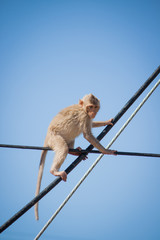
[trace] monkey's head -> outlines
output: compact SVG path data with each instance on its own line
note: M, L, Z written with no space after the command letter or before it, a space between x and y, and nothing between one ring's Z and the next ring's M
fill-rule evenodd
M100 101L92 94L87 94L89 95L85 95L81 100L79 100L80 107L81 106L91 119L95 118L96 115L100 108Z

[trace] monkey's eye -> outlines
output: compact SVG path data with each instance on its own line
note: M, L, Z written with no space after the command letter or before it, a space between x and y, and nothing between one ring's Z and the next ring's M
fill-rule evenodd
M91 106L88 106L89 111L90 110L93 109L93 108L92 104Z

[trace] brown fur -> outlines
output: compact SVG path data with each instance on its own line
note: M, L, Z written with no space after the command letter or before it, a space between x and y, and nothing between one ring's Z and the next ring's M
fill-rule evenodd
M93 135L91 131L92 126L95 127L103 126L111 124L111 120L103 122L94 122L93 123L88 111L92 112L96 115L100 106L100 102L94 95L90 94L84 97L79 103L66 108L59 112L53 119L49 125L47 134L44 145L45 147L49 147L55 151L55 155L53 163L51 167L51 173L56 176L60 176L66 182L66 174L64 171L58 172L65 159L68 153L69 149L74 147L74 142L76 137L83 133L85 139L86 139L95 147L104 154L113 154L113 151L105 149ZM39 169L36 192L36 196L39 194L44 165L47 152L46 150L42 151ZM37 220L39 219L38 214L38 203L36 203L35 208L35 215ZM91 106L95 109L86 110L88 106Z

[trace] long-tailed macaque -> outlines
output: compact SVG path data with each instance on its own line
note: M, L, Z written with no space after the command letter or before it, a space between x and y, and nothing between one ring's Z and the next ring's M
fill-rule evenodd
M69 151L69 148L74 148L74 142L76 137L82 133L83 133L85 139L86 139L97 149L104 154L115 154L115 150L106 150L100 143L92 134L91 129L93 127L97 127L109 125L113 125L112 122L113 118L107 121L99 122L92 122L92 119L94 119L100 107L100 102L94 95L90 94L85 96L80 100L78 104L73 105L64 109L55 116L49 126L46 138L44 144L45 147L49 147L55 151L55 155L53 163L49 172L55 176L60 176L64 182L67 180L67 175L65 171L59 171L59 170L65 159ZM47 150L43 150L41 156L38 176L36 192L36 196L39 194L41 182ZM37 220L39 219L38 214L38 203L36 203L35 208L35 215Z

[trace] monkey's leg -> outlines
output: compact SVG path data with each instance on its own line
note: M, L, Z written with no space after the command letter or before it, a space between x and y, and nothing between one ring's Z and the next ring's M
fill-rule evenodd
M51 165L50 173L56 176L60 176L64 182L65 181L67 180L67 175L65 171L59 171L59 170L65 159L68 153L69 149L67 144L63 137L59 135L54 135L52 138L51 143L49 144L51 148L54 147L55 155L52 166Z

